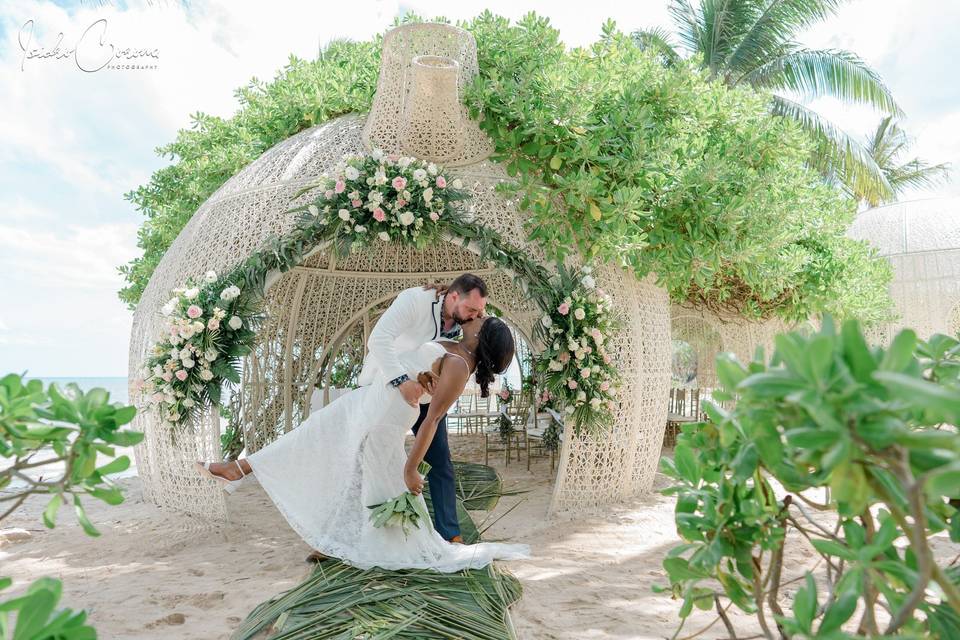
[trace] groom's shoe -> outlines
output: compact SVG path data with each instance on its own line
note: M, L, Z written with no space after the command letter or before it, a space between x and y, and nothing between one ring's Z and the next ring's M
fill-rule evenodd
M464 542L461 535L456 535L449 540L449 542L453 543L464 544Z

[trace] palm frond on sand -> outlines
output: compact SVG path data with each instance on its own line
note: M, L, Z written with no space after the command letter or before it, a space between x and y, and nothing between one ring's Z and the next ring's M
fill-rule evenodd
M361 570L333 559L319 564L303 582L290 590L257 606L230 638L237 640L268 638L275 640L301 640L327 638L338 640L425 639L510 640L516 638L506 609L521 597L521 585L515 577L493 565L480 569L448 574L427 570L386 570L377 568ZM492 468L468 463L455 463L458 482L457 512L463 538L469 544L480 540L480 535L465 506L465 495L475 505L494 507L500 495L501 480ZM432 506L428 491L423 492L432 515Z

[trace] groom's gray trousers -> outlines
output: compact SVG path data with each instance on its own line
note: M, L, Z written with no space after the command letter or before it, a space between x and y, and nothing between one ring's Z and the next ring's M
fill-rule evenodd
M454 470L449 451L446 414L438 423L433 439L423 459L432 466L427 476L434 515L435 528L442 537L448 540L461 534L457 514ZM419 417L412 429L415 435L427 415L430 404L421 404Z

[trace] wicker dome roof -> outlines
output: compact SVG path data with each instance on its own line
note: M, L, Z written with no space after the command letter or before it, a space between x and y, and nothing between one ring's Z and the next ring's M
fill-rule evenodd
M925 252L960 250L960 197L950 198L934 198L901 202L867 210L858 215L848 232L851 237L868 241L873 246L884 256Z
M882 343L902 328L912 328L923 338L937 332L954 334L960 331L960 198L934 198L901 202L864 211L857 218L848 233L853 238L865 240L893 265L894 275L890 290L899 318L878 329L875 339Z

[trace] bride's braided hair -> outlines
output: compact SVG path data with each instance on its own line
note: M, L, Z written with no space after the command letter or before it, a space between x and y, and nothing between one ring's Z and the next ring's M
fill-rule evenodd
M478 335L478 344L475 352L476 364L474 376L476 382L480 387L482 397L489 397L489 386L494 380L496 375L505 372L514 356L515 346L513 335L506 323L498 317L490 317L483 322Z

